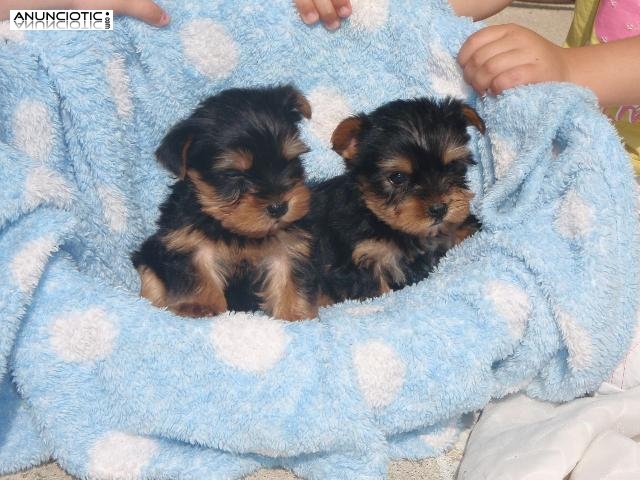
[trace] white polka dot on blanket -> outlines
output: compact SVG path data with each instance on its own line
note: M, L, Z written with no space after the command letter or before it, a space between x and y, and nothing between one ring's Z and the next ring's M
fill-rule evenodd
M492 302L497 313L506 320L509 331L513 338L521 338L525 331L532 308L531 301L528 295L524 289L517 285L500 280L491 280L485 287L485 294Z
M326 146L330 146L332 134L339 123L353 113L346 99L336 88L320 86L313 89L307 96L312 108L312 115L309 125L311 132L323 142Z
M37 166L28 173L25 183L24 198L24 205L28 208L33 208L44 202L50 202L59 207L68 207L72 199L72 190L65 180L59 173L45 166Z
M472 92L471 88L464 80L461 68L454 56L437 43L433 43L430 47L430 53L427 57L425 78L431 78L431 86L436 95L445 96L451 96L463 100L469 98Z
M352 354L359 388L367 405L372 408L384 408L394 401L404 384L406 367L403 361L392 347L381 341L370 341L353 347Z
M195 19L185 24L180 31L182 45L185 56L196 68L201 73L215 79L219 79L228 76L237 64L239 55L236 43L224 26L208 19Z
M43 162L47 160L50 156L54 140L54 131L52 126L50 113L46 105L40 101L30 100L23 100L17 105L13 118L13 142L14 146L32 158Z
M125 120L133 114L133 103L129 84L130 82L123 57L115 56L108 60L105 67L105 73L111 93L114 99L118 115Z
M37 284L49 257L53 251L57 250L57 242L54 236L49 235L26 242L13 258L9 266L12 277L21 292L25 294L30 294Z
M263 373L274 367L282 358L291 339L283 327L282 322L271 319L267 316L247 313L239 312L237 313L227 313L213 321L210 338L216 354L219 359L231 366L252 373Z
M108 225L113 232L120 233L126 229L127 221L129 215L125 200L125 196L118 190L110 186L104 185L99 185L97 188L97 192L101 202L104 215Z
M138 479L143 470L150 462L159 447L154 440L144 437L136 436L122 432L110 432L97 440L88 451L88 475L93 478L114 479Z
M516 157L516 151L510 141L497 135L490 135L495 177L499 179L503 178L513 165Z
M593 229L595 215L592 209L582 197L579 193L574 190L569 190L558 206L554 225L559 234L566 238L577 239L588 234Z
M578 371L590 366L593 355L593 343L590 335L571 314L565 311L557 309L556 312L556 319L569 354L568 364L573 371Z
M49 325L49 341L52 349L61 359L67 362L90 362L106 358L113 350L118 333L117 327L106 311L97 307L93 307L86 310L76 310L59 316Z
M350 17L351 24L369 31L377 30L385 25L389 16L389 0L351 0L352 10L352 14Z

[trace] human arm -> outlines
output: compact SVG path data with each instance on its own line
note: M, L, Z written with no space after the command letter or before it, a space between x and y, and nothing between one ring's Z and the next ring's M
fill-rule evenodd
M513 0L448 0L457 15L472 17L474 21L486 19L502 10L507 6L512 3Z
M149 24L156 26L164 26L168 24L170 19L167 13L159 6L154 2L150 0L0 0L0 20L4 20L9 19L11 9L32 9L36 10L45 9L84 9L113 10L115 15L123 15L135 17Z
M294 3L304 23L311 25L320 20L328 29L332 30L337 29L340 25L340 20L349 16L352 12L351 7L350 0L295 0Z
M465 79L477 92L497 94L516 85L553 81L571 82L592 89L602 106L640 103L640 62L637 55L640 50L640 36L603 44L572 48L563 48L547 40L531 30L518 25L508 24L487 27L471 35L460 49L458 60L463 69Z

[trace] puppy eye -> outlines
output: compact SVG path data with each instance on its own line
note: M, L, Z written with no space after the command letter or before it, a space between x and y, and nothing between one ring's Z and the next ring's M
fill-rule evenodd
M388 176L388 180L395 186L399 186L406 183L408 180L408 176L405 174L401 172L394 172Z

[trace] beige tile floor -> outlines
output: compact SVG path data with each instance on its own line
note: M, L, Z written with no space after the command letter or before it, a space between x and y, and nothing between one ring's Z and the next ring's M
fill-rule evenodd
M487 21L488 24L516 23L530 28L556 43L561 45L570 24L573 9L571 5L550 5L516 1L507 9ZM435 459L427 459L420 461L401 461L393 462L389 470L389 480L453 480L455 476L455 468L461 457L463 444L459 443L457 447L452 450L445 456ZM43 466L8 476L0 476L0 480L73 480L71 476L66 475L54 462ZM287 472L279 470L262 470L247 478L247 480L293 480L298 478Z

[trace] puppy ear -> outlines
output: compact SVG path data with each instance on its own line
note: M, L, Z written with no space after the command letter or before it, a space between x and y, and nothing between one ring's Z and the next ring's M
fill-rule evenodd
M466 119L468 125L476 127L480 132L482 134L484 134L486 130L485 124L483 120L476 111L476 110L469 106L470 105L463 104L462 109L462 114Z
M341 121L334 131L331 138L332 148L346 160L348 165L353 160L357 153L358 149L358 137L362 130L365 123L365 118L362 116L352 116Z
M193 141L194 136L197 132L195 127L188 119L175 126L168 132L155 152L157 160L167 169L181 180L186 177L187 161L189 149Z
M311 106L307 98L295 87L291 85L288 85L284 87L288 92L293 105L293 108L301 114L305 119L310 119L312 115L312 111Z

